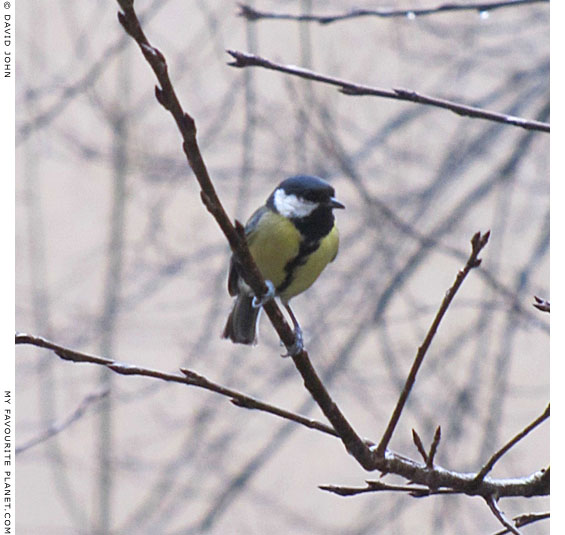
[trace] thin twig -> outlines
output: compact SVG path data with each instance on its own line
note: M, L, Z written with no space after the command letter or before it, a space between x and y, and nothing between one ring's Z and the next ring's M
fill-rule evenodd
M80 419L87 410L91 406L108 395L109 391L107 389L100 392L92 393L86 396L74 411L62 421L55 423L51 425L37 436L23 443L15 448L15 453L20 454L29 449L39 444L60 433L70 426L75 422Z
M366 481L366 487L353 487L330 485L319 485L318 488L344 497L353 496L365 493L385 491L400 492L411 494L413 491L425 493L429 496L430 492L429 489L423 487L419 488L407 485L392 485L377 481Z
M543 413L509 441L505 445L492 455L490 459L485 464L478 473L475 479L479 484L492 469L497 461L509 450L540 424L550 416L550 405L548 404Z
M521 527L525 525L550 518L550 512L544 513L530 513L516 516L513 519L517 527Z
M315 429L322 432L339 438L339 436L333 428L316 420L307 418L290 411L285 410L259 400L250 396L242 395L234 395L234 391L221 385L214 383L203 376L193 371L187 369L181 368L181 372L190 380L192 385L200 387L220 394L231 398L230 401L236 406L247 409L263 411L300 424L311 429Z
M432 442L430 446L429 452L426 452L422 441L420 437L416 431L412 428L412 433L413 441L415 444L425 463L427 468L433 468L434 459L441 437L441 428L439 425L436 429Z
M513 517L514 524L517 528L533 523L550 518L550 513L549 512L545 513L529 513ZM511 532L508 528L498 531L493 535L504 535Z
M412 435L413 441L418 451L426 464L427 466L428 461L428 457L427 452L426 452L422 441L415 429L412 429Z
M484 499L495 516L506 529L509 532L515 535L521 535L520 531L508 521L503 513L498 506L497 502L493 496L490 496Z
M472 249L471 253L463 269L459 271L453 284L446 294L427 334L422 344L418 349L417 353L406 381L388 425L376 450L377 456L383 457L402 412L415 381L419 369L435 335L438 329L442 319L461 285L470 271L480 265L481 261L478 256L487 243L490 235L490 231L482 235L478 232L473 237L471 241Z
M435 456L441 439L441 427L438 425L434 434L434 435L427 458L427 462L426 464L428 468L433 468Z
M183 139L183 148L189 163L201 188L201 200L217 222L227 239L240 267L240 272L244 280L258 297L265 295L267 287L250 253L243 235L235 228L222 205L210 178L196 139L196 127L194 119L183 110L170 80L166 61L162 53L150 44L142 29L131 0L118 0L123 12L118 13L118 18L124 29L138 44L145 58L153 70L160 84L155 91L156 97L160 104L172 114ZM374 468L373 456L368 446L357 434L337 406L315 371L304 349L292 358L302 377L305 385L340 437L346 448L364 468ZM273 298L263 306L280 339L289 350L295 342L295 335Z
M226 50L235 60L227 64L237 68L252 67L260 67L288 74L310 80L324 83L338 87L340 92L352 96L374 96L415 103L446 109L462 116L482 119L519 127L530 130L550 132L550 125L539 121L529 120L458 103L449 100L428 96L412 90L401 88L385 89L358 84L318 73L305 68L277 63L262 57L233 50Z
M366 481L366 487L353 487L330 485L322 485L318 488L345 497L368 493L385 491L402 492L409 494L410 496L419 498L439 494L457 494L461 493L452 489L431 489L428 487L418 487L411 485L392 485L384 483L380 481Z
M240 4L239 15L251 21L257 21L263 19L290 20L304 22L314 22L325 24L363 17L377 17L381 18L404 17L412 19L417 17L457 11L475 11L483 14L498 9L544 2L548 4L549 0L504 0L506 1L480 2L468 4L447 3L428 8L396 9L386 7L373 9L352 9L344 13L331 15L319 15L309 14L295 15L284 13L277 13L258 10L246 4Z

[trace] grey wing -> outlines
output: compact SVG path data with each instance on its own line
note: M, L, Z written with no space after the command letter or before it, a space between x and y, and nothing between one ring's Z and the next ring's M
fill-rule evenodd
M240 277L237 263L233 255L230 257L230 264L228 278L228 291L231 296L239 295L239 281ZM245 234L248 241L253 232L256 228L258 223L261 218L268 210L267 206L263 206L254 212L245 225Z

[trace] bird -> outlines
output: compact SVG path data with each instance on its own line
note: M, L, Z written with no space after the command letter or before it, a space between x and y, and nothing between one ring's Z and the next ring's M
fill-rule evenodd
M314 283L326 266L336 258L339 246L339 234L335 221L333 210L346 208L335 197L335 190L328 182L319 177L307 175L296 175L282 181L273 191L264 204L253 213L244 227L245 237L251 254L269 289L268 293L259 300L241 276L237 259L231 255L228 279L228 292L235 300L224 329L222 337L235 343L251 345L257 343L257 325L262 304L277 296L288 312L294 326L295 342L288 354L293 356L303 348L303 338L301 326L289 305L291 299L305 291Z

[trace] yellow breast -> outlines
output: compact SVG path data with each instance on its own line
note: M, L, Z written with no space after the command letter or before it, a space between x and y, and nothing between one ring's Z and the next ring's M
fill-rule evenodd
M302 236L291 221L278 214L271 211L266 211L256 225L256 231L252 231L248 237L248 242L251 253L264 278L273 282L275 288L279 288L286 281L286 286L279 295L283 301L287 301L309 288L327 265L334 259L337 253L339 244L339 234L335 225L330 233L321 240L317 249L306 257L303 263L294 267L290 275L290 282L287 278L290 270L284 269L296 258L299 253Z

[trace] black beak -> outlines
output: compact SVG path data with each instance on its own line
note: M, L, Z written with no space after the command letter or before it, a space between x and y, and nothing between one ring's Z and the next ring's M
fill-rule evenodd
M330 208L335 209L335 208L340 209L345 209L345 206L336 199L333 197L332 196L329 200L328 205Z

